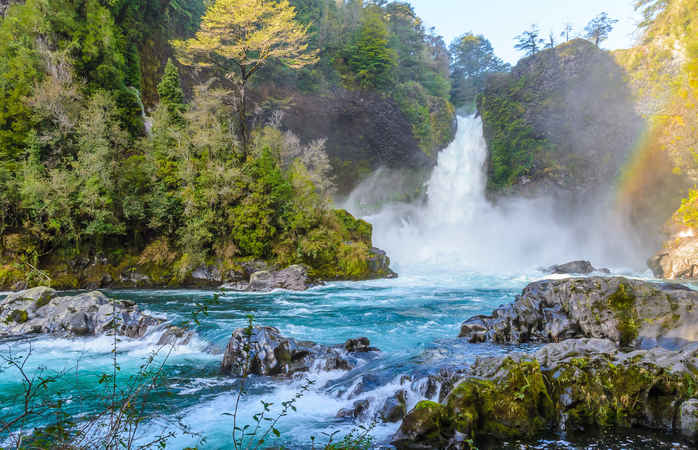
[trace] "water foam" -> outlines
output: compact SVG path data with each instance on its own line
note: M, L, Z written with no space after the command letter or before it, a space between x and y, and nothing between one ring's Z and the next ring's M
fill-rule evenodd
M460 276L470 271L493 274L533 274L538 267L579 259L590 259L597 265L637 269L647 259L644 250L631 238L632 234L613 210L610 194L583 204L565 205L551 197L515 198L499 199L495 205L487 199L485 169L488 155L480 117L459 117L456 140L439 154L437 164L428 183L426 200L413 203L389 203L376 212L367 211L365 205L374 204L370 197L371 193L391 188L384 184L380 189L375 178L369 179L370 189L360 186L348 200L345 207L374 225L374 243L388 252L397 269L404 273L439 273L445 276Z

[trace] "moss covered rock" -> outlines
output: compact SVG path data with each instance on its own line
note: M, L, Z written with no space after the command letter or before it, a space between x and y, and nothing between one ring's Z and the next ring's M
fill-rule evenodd
M698 340L698 331L691 325L698 320L698 293L680 285L660 284L618 277L591 277L559 280L545 280L528 285L514 303L497 309L491 316L476 316L463 323L460 335L474 342L492 341L501 343L554 342L564 339L585 337L609 339L622 346L636 346L647 348L661 346L672 349Z
M595 339L575 339L556 344L548 344L532 355L514 354L509 356L481 358L470 368L468 376L451 391L443 403L423 402L409 412L392 443L399 448L469 448L473 443L535 437L545 431L587 432L601 428L638 426L671 432L679 432L695 440L696 379L695 367L698 362L698 344L688 346L677 352L659 348L626 352L620 351L612 341Z

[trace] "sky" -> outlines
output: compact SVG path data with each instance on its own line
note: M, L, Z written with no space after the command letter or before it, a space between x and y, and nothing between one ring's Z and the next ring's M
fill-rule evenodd
M635 40L634 34L639 18L632 5L632 0L410 0L417 13L424 21L427 28L434 26L438 34L442 35L449 44L456 37L468 31L485 36L492 44L497 55L506 61L513 64L523 55L514 49L514 38L533 24L537 24L546 38L552 30L558 37L567 22L573 24L575 33L581 33L588 22L601 12L607 12L609 17L619 20L606 42L601 45L607 49L631 48Z

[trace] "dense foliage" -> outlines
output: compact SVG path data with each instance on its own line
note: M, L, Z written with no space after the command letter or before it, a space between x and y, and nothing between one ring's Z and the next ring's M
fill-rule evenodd
M140 83L146 72L142 62L152 43L140 33L154 20L165 37L192 31L187 24L198 23L197 10L183 9L176 1L160 12L154 2L136 1L105 5L97 1L29 0L26 4L12 6L0 26L0 94L2 98L0 172L0 238L0 285L7 286L24 279L29 268L47 270L56 287L77 287L85 282L74 277L77 272L92 270L95 284L104 278L117 279L136 266L157 284L180 284L198 267L214 267L221 272L237 269L246 259L263 259L282 266L300 262L311 266L311 275L324 278L359 278L367 275L371 236L370 225L329 207L332 184L322 141L303 146L296 137L271 126L257 126L251 131L248 152L242 149L235 131L234 93L209 83L195 87L187 102L177 66L171 61L163 65L164 73L156 82ZM149 116L147 135L143 108L138 92L151 84L161 100Z
M421 20L407 2L365 2L358 0L339 2L332 0L292 0L291 4L296 6L298 19L309 27L311 35L309 49L317 52L319 60L317 64L297 71L289 71L280 64L271 65L263 69L256 86L271 84L314 93L326 93L338 88L378 92L395 100L412 125L414 135L425 153L434 154L449 143L453 136L454 110L450 101L451 82L449 68L450 56L444 40L431 30L426 30ZM419 90L408 95L404 93L414 91Z
M451 69L452 90L451 97L453 104L458 107L467 106L470 110L474 110L474 102L483 89L487 78L490 74L505 72L510 69L509 65L496 56L490 41L483 36L467 33L457 38L450 46L449 50L452 58Z

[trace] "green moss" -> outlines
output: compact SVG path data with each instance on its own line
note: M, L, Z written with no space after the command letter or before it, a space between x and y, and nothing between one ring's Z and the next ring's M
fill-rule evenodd
M0 265L0 288L5 289L10 289L16 283L24 280L24 273L18 269L17 265L11 264L5 265Z
M11 322L15 322L19 324L20 324L24 323L28 321L28 313L24 310L13 310L8 317L8 321Z
M616 291L607 300L608 305L615 314L618 324L618 330L620 334L620 344L624 346L632 343L637 338L638 334L639 326L637 314L635 310L636 297L631 287L627 286L623 283L620 283Z
M526 91L527 81L525 76L513 84L509 75L500 75L498 79L493 77L493 88L480 96L478 100L478 109L482 116L484 132L487 137L489 154L488 177L488 191L501 191L513 185L523 176L535 176L536 161L543 159L543 155L550 152L551 147L546 139L536 133L525 117L526 109L525 105L526 99L522 96Z
M352 240L356 240L368 243L368 245L371 245L372 237L372 225L365 221L354 217L350 213L345 210L334 210L333 213L335 217L339 222L343 228L349 235Z

